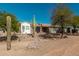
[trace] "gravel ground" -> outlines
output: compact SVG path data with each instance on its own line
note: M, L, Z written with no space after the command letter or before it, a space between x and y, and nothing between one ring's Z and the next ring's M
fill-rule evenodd
M79 36L68 36L68 38L58 39L60 38L53 38L49 39L37 38L39 37L35 38L38 40L34 40L34 38L28 36L27 38L26 36L24 37L21 36L20 40L21 38L21 41L15 40L17 41L12 41L11 44L12 47L10 48L12 49L7 51L6 46L6 42L0 42L0 55L3 56L64 56L62 55L67 56L73 56L71 55L76 56L74 55L78 56L77 55L79 56ZM38 48L28 48L29 45L34 45L33 42L36 42L35 46L37 43L37 47L40 47Z

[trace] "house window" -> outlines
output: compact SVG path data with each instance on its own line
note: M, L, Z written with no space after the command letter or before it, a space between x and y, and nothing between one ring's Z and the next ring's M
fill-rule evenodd
M26 26L26 30L29 30L29 26Z

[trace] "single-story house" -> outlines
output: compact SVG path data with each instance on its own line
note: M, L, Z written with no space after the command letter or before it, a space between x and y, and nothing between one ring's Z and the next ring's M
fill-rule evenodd
M61 27L57 25L53 26L52 26L49 24L35 24L36 28L36 32L39 33L46 33L50 32L53 33L57 33ZM32 34L33 32L33 24L27 22L24 22L20 23L20 30L21 34ZM71 31L69 33L72 33L72 31L73 27L71 26L67 26L64 28L64 32L68 33L69 32L67 31ZM79 28L77 28L78 32L79 34ZM69 28L70 28L71 29L69 29Z

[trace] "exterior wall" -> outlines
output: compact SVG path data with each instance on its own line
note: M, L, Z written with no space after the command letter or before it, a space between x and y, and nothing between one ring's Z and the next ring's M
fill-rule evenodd
M54 27L50 27L52 26L48 24L36 24L37 28L36 26L36 32L39 33L47 32L47 29L46 28L50 29L49 30L49 32L54 33L58 32L58 28L61 28L58 26ZM20 30L22 34L32 34L33 32L32 26L34 25L26 22L24 22L22 23L21 23L20 27L21 25ZM64 28L65 33L67 33L67 28L70 28L70 33L72 33L72 31L73 27L71 26L66 26L68 27ZM77 28L78 30L78 34L79 32L79 28ZM24 30L23 28L24 26ZM45 31L44 32L44 30L45 30Z
M31 27L30 23L24 22L22 23L21 24L21 34L31 34L32 32L31 31Z
M56 33L57 28L49 28L49 32L52 33Z

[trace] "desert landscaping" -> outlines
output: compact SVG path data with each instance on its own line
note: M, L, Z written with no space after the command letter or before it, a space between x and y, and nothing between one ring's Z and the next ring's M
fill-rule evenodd
M72 9L76 7L76 6L79 7L79 5L65 4L52 4L54 3L49 4L45 3L47 4L42 3L44 4L39 3L41 4L30 4L32 3L28 4L15 4L11 3L13 4L0 4L0 7L1 5L3 9L0 10L0 56L79 56L79 15L77 15L75 14L77 13L79 14L78 12L74 12L77 11ZM12 6L15 5L15 7ZM8 7L9 6L11 7ZM54 8L55 7L57 8Z

